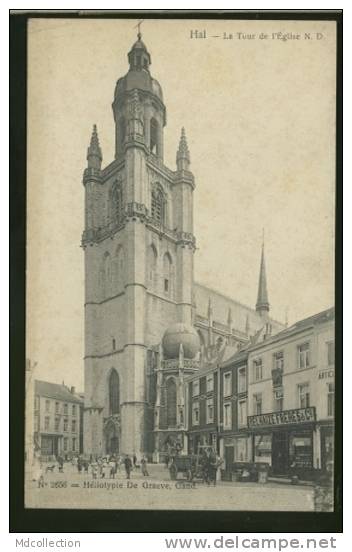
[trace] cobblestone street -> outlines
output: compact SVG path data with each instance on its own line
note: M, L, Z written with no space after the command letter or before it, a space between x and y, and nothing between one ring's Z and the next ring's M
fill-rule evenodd
M168 472L163 465L148 465L149 477L143 477L138 469L132 472L130 481L127 481L123 470L113 479L93 479L91 474L80 474L70 465L66 466L63 474L57 472L45 474L44 488L38 488L38 482L29 481L26 486L26 507L56 508L103 509L173 509L230 510L287 511L314 511L314 489L309 486L294 486L270 482L266 484L250 483L218 482L216 487L210 487L198 481L190 484L182 480L171 481Z

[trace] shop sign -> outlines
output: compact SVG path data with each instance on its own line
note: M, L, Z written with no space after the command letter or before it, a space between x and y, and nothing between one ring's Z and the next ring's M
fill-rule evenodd
M330 369L328 370L321 370L318 375L318 379L323 379L334 378L335 374L335 373L334 369Z
M302 408L270 413L251 416L248 417L248 428L267 427L280 425L297 424L313 422L316 418L315 407L308 407L306 408Z

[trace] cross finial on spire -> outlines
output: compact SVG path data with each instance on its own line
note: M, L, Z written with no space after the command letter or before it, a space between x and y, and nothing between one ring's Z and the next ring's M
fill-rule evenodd
M141 24L145 21L144 20L140 20L136 26L133 28L138 28L138 31L137 36L140 41L142 37L142 36L140 28Z

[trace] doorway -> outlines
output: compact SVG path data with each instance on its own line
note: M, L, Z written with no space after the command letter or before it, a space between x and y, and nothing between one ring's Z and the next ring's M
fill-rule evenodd
M283 475L288 473L289 469L289 447L288 432L273 432L272 437L272 467L274 475Z
M225 468L227 472L230 472L231 470L232 465L234 461L234 446L225 446Z
M115 454L119 453L119 431L114 422L110 421L107 425L104 430L105 438L105 454Z

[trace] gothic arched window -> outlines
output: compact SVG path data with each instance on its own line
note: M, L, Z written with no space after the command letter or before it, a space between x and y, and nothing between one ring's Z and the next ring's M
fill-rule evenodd
M119 414L120 410L120 390L119 377L115 369L112 369L109 378L109 415Z
M120 244L117 248L115 253L114 262L114 278L115 284L118 290L120 290L124 285L125 278L124 269L124 250L122 245Z
M163 261L163 289L164 293L171 297L173 293L173 266L171 257L169 253L168 252L164 254Z
M106 298L110 294L112 286L112 278L111 259L110 254L107 252L104 254L100 271L100 285L103 298Z
M124 116L119 119L118 127L119 139L122 147L125 141L126 131L126 124Z
M147 260L148 282L148 286L155 288L157 287L157 253L156 249L154 245L150 245L148 249Z
M177 397L176 384L174 378L169 378L166 383L167 407L167 427L175 427L177 422L176 405L177 401Z
M158 135L159 127L158 123L154 117L150 121L150 152L156 155L158 154Z
M165 225L165 218L166 202L164 193L161 187L157 186L152 190L151 205L151 215L153 220L160 225Z
M120 222L122 217L123 210L123 206L122 185L118 182L114 182L110 192L110 218L111 222L116 223Z

